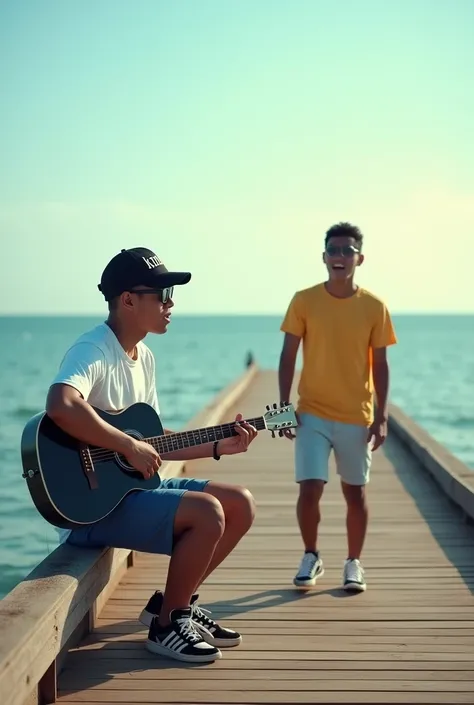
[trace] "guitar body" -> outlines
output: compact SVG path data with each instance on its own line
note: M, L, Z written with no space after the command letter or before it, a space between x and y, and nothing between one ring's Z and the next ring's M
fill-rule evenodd
M25 426L21 441L21 451L23 474L33 501L40 514L50 523L60 528L73 529L96 523L111 513L130 492L157 489L162 482L158 474L147 480L138 472L131 467L123 456L108 449L95 447L82 443L59 428L49 416L42 412L33 417ZM183 431L165 435L158 413L147 403L135 403L119 414L111 414L95 408L96 413L110 425L137 439L147 442L161 455L210 443L237 435L234 421L204 428ZM281 436L285 428L296 428L298 424L293 406L280 401L280 409L275 402L272 409L268 404L266 413L262 416L246 420L258 431L269 430L274 438L276 431Z
M111 451L85 446L62 430L43 412L33 417L24 428L21 444L21 451L24 474L32 499L39 513L50 523L60 528L73 529L99 521L111 513L128 493L139 490L152 490L158 488L161 482L159 475L147 480L127 464L125 458ZM117 414L112 414L96 409L97 414L111 425L138 439L163 435L163 427L155 410L146 403L138 403ZM93 459L92 468L87 473L87 461L89 457Z

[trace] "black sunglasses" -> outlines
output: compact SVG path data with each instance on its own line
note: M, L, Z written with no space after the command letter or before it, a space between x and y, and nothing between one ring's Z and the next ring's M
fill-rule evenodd
M173 298L174 286L170 287L166 287L162 289L149 289L131 290L131 293L134 293L142 295L147 295L151 294L157 296L159 301L164 304Z
M332 245L326 246L326 254L331 257L334 257L340 255L344 257L351 257L360 252L361 251L351 245L338 246Z

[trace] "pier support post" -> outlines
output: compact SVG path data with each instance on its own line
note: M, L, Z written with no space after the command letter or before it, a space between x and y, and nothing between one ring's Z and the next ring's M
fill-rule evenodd
M57 679L56 658L51 664L41 679L38 684L38 699L39 705L51 705L57 701Z

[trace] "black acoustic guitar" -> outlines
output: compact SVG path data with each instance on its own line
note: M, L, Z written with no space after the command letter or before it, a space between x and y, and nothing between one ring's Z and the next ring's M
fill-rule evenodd
M129 464L123 455L107 449L83 444L59 428L46 413L42 412L33 417L24 428L21 441L21 452L24 477L36 508L49 523L61 528L72 529L99 521L109 514L131 491L157 489L161 481L159 474L147 480ZM99 416L113 426L135 438L148 442L163 456L174 451L204 444L236 435L234 421L216 426L165 435L159 416L152 407L144 403L137 403L116 415L95 409ZM263 416L246 420L259 431L266 430L283 435L283 429L297 426L296 415L292 405L282 403L279 408L275 403Z

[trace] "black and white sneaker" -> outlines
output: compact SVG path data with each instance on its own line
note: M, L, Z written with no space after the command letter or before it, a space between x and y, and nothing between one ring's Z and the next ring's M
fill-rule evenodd
M241 635L236 631L223 627L210 617L210 612L202 608L196 603L199 596L196 594L191 598L192 618L193 622L197 630L206 642L214 646L224 648L238 646L242 641Z
M147 651L181 661L201 663L212 662L222 657L220 650L204 641L191 620L192 610L189 606L188 608L172 610L170 615L171 623L165 627L161 627L158 622L158 618L153 618L149 631L146 645Z
M163 602L163 593L160 591L156 591L151 597L145 607L142 611L139 616L139 621L146 626L150 627L154 617L160 614Z
M358 592L362 592L366 590L366 581L363 567L358 559L346 559L343 571L343 589L347 591Z
M209 617L209 611L200 608L197 602L199 596L196 594L191 597L192 620L195 627L205 641L213 646L224 648L238 646L242 641L241 635L236 631L220 626L216 621ZM157 590L151 597L139 617L139 621L146 626L150 626L154 617L159 615L161 611L163 602L163 593Z
M319 553L315 553L311 551L306 551L302 558L298 571L293 580L294 585L299 587L302 586L313 586L318 578L324 574L324 570L323 563L319 556Z

